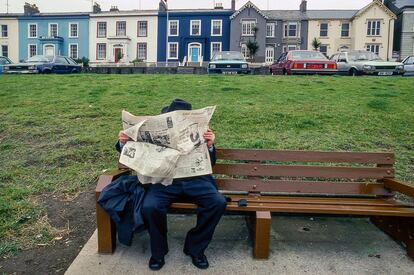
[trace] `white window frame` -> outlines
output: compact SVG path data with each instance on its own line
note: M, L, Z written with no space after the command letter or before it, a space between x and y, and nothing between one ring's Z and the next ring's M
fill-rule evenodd
M283 31L283 37L285 37L296 38L300 36L298 34L300 33L299 24L298 22L286 22L285 24L284 22ZM292 25L296 25L296 35L294 36L290 36L289 33L289 26Z
M120 21L116 21L115 25L116 29L115 35L117 36L115 37L123 37L127 36L127 22L126 20L122 20ZM123 30L120 28L121 29L117 29L119 28L117 27L121 25L120 23L124 23L123 24L125 28L124 29L124 33L123 35L119 34L118 30Z
M78 38L79 36L79 23L77 22L69 22L68 27L68 32L69 30L68 37L71 38ZM77 27L76 36L72 36L72 28L71 30L72 25L76 25Z
M273 63L275 59L274 57L275 53L275 47L273 46L266 46L265 51L265 63L269 64L273 64ZM269 51L268 50L273 53L273 56L269 57L268 54Z
M257 24L257 20L255 19L242 19L241 22L241 30L242 36L254 36L254 32L253 30L254 28ZM244 25L246 26L244 29Z
M250 54L249 49L248 49L246 44L244 43L242 44L241 45L241 52L245 59L249 59L250 58Z
M367 36L381 36L381 26L382 20L378 19L370 19L368 20L367 21ZM375 23L375 27L373 27L373 23ZM377 33L378 30L378 35ZM369 26L370 24L370 28Z
M219 19L212 19L211 22L211 36L222 36L222 30L223 24L223 20ZM217 22L215 23L220 22L220 33L218 34L214 34L214 23Z
M379 55L381 46L381 44L369 43L371 44L366 44L366 47L365 47L367 51L372 52L378 55ZM376 53L374 48L374 51L372 51L373 46L374 47L378 47L378 51Z
M73 59L79 59L79 47L78 43L69 43L68 48L68 56ZM72 57L71 54L71 47L72 45L76 45L76 58Z
M179 43L177 42L168 42L167 53L168 59L177 60L178 60L179 56ZM176 45L177 48L176 53L177 51L177 56L175 57L170 56L170 51L171 45L174 45L172 44Z
M210 47L211 48L210 51L210 60L212 59L213 55L213 44L220 45L220 50L217 52L221 52L222 50L222 42L211 42Z
M38 44L28 44L28 52L27 57L29 58L35 55L30 55L30 50L31 46L34 46L36 50L35 54L36 56L38 52L37 45Z
M104 21L98 21L97 24L97 38L106 38L108 34L108 23ZM99 26L100 24L104 24L105 26L105 36L100 36L99 33L100 35L99 30Z
M179 36L179 20L169 20L168 23L168 36ZM171 34L171 23L174 22L177 24L177 34Z
M9 29L7 24L1 24L0 27L1 27L0 30L0 37L4 38L8 38ZM7 36L3 36L3 26L7 26L6 27Z
M266 37L269 38L274 38L275 36L275 23L267 23L266 26ZM269 36L268 29L270 26L271 28L271 33Z
M148 20L138 20L137 23L137 37L148 37ZM140 26L141 28L140 23L143 23L144 22L146 23L145 27L146 25L145 31L145 35L141 35L140 32L140 30L143 30L140 28Z
M28 38L37 38L38 36L38 27L37 23L28 23ZM35 26L36 28L36 36L31 36L31 32L30 28L31 26Z
M290 45L284 45L283 48L283 52L287 52L293 50L298 50L301 48L297 46L299 45L292 44L288 44Z
M96 56L97 60L106 60L108 56L108 44L106 43L97 43L96 46ZM105 57L103 58L99 58L99 45L105 45Z
M51 27L52 25L56 25L56 37L59 36L59 25L60 24L56 23L51 22L53 23L48 23L48 37L52 37L51 32Z
M136 57L137 59L141 59L145 61L148 59L148 43L146 42L138 42L137 45ZM143 58L139 57L139 45L145 45L145 58Z
M190 35L193 36L201 36L201 20L190 20ZM199 29L199 33L197 34L193 34L193 23L198 23Z

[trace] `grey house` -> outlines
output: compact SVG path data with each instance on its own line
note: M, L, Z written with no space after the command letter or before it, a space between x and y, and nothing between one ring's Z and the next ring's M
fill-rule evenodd
M255 62L262 62L271 63L276 59L284 52L288 50L301 49L307 49L308 41L307 42L308 24L306 17L306 1L303 0L299 10L269 10L263 11L249 1L230 17L231 21L231 29L230 50L242 52L246 58L250 58L248 49L246 45L249 40L256 40L259 46L258 51L255 56Z
M414 0L384 0L385 5L397 15L397 20L395 21L394 36L394 51L399 52L400 59L404 59L405 57L410 55L414 55Z

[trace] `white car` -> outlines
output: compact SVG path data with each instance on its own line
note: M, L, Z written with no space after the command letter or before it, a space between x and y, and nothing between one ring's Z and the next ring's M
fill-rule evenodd
M414 76L414 55L410 55L412 56L407 56L402 62L404 65L405 74L403 75L408 76L406 75Z

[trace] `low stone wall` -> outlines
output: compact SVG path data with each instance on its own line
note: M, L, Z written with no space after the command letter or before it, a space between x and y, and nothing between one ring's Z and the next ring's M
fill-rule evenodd
M84 73L110 74L207 74L207 67L84 67L83 70ZM251 74L256 75L262 75L269 74L269 69L266 67L262 67L258 68L251 68Z

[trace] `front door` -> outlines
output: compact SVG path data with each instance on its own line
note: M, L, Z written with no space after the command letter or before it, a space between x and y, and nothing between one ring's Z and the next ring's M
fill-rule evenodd
M120 48L116 48L114 49L115 63L118 63L123 56L122 55L122 49Z
M199 49L196 47L192 47L191 50L191 62L198 62L199 60L198 61L199 57Z
M53 45L45 45L44 48L44 55L47 56L54 56L55 54L55 46Z
M272 64L274 60L274 48L272 47L266 47L266 55L265 62L268 64Z
M189 62L200 62L200 58L202 54L201 51L201 44L199 43L193 42L188 45L188 50Z

